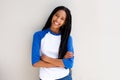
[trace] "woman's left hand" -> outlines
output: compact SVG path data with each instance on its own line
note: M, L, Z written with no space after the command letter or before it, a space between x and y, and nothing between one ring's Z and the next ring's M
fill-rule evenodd
M75 55L71 52L66 52L66 56L65 54L64 58L70 58L74 56Z

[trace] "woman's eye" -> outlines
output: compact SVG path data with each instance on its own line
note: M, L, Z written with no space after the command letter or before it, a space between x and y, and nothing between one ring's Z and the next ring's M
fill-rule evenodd
M58 17L60 16L56 14L55 16Z
M61 20L66 20L63 18L61 18Z

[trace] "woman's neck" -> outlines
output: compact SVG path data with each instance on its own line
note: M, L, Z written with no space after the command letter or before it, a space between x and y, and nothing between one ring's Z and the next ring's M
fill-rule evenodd
M50 26L50 30L55 33L57 34L61 32L60 31L58 28L51 28Z

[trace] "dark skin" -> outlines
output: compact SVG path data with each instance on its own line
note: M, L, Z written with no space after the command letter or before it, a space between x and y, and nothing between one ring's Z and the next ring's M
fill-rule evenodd
M49 57L45 55L42 55L41 58L41 60L33 65L35 67L44 67L48 68L53 67L65 67L63 63L62 59L58 59ZM65 56L63 57L65 58L69 58L73 57L73 53L71 52L67 52Z

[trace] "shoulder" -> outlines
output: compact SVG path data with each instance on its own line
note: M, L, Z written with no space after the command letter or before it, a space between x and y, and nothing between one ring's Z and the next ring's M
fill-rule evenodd
M68 38L68 40L72 40L72 37L71 34Z
M42 37L47 33L48 33L49 29L45 29L45 30L36 31L33 35L33 36Z

